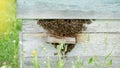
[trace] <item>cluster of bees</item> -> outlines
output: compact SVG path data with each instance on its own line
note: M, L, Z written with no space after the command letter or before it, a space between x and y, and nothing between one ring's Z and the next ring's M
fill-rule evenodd
M43 20L39 20L38 23L40 25L51 34L55 36L64 37L74 37L76 34L81 32L81 31L86 29L86 27L82 24L90 24L91 22L91 20L89 19L41 19Z
M81 32L82 31L86 29L87 28L83 25L85 24L89 24L93 22L89 19L42 19L38 21L38 24L43 27L43 28L49 32L49 34L53 35L55 37L76 37L76 34ZM74 48L75 44L67 44L68 46L67 47L67 51L64 53L67 54L67 52L69 52ZM52 43L55 47L60 43ZM65 48L61 50L61 52L65 50Z

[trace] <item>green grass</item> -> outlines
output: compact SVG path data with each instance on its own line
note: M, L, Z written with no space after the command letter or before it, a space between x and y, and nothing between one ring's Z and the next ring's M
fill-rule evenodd
M83 67L87 68L85 67L87 64L88 68L89 66L95 68L111 68L113 63L113 61L110 56L111 56L111 55L113 51L113 49L110 53L105 56L104 56L100 58L100 56L93 56L89 57L87 63L84 62L86 62L85 59L80 58L79 56L75 58L78 60L73 60L71 63L72 66L70 67L73 68L85 68ZM56 61L56 67L54 68L65 68L65 65L66 59L64 55L64 54L61 53L61 51L63 47L65 44L62 43L57 46L58 52L58 57L59 57ZM34 68L40 68L40 63L39 62L41 61L38 61L38 56L36 51L33 51L32 55L33 53L33 57L34 56L32 61L33 61ZM47 65L46 63L46 68L51 68L51 64L50 59L48 56ZM104 62L101 62L102 61Z
M3 36L5 37L0 38L0 66L1 66L5 63L7 63L5 64L13 67L11 68L18 68L19 64L18 66L18 50L19 46L18 48L19 38L18 39L19 35L19 31L21 27L21 25L20 21L16 21L17 25L16 23L16 26L12 26L14 27L13 31L12 29L9 35L8 33L8 36Z
M21 25L21 20L18 20L16 17L16 1L14 0L8 0L4 1L4 4L2 6L4 7L0 7L1 10L0 13L2 14L2 17L0 20L0 25L1 23L0 28L0 68L3 66L7 66L13 68L19 68L18 59L19 55L18 54L19 45L18 47L19 39L19 32L21 29L22 23ZM8 7L8 4L12 4L10 5ZM1 13L6 13L4 14Z

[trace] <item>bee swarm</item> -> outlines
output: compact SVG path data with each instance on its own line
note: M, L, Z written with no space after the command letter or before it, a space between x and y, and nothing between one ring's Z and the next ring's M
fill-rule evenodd
M42 26L45 30L47 30L48 33L57 38L58 37L76 37L76 33L77 34L86 29L86 26L85 28L84 24L88 24L92 23L90 19L42 19L38 21L38 24ZM66 53L70 51L74 48L75 45L73 44L72 46L73 48L70 47L69 49L69 46L68 46L67 51ZM71 45L72 44L69 44L67 45ZM57 45L55 44L54 44L55 46Z

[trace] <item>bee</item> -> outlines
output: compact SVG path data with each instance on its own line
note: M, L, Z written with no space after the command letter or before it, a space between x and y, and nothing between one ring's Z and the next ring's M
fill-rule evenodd
M91 20L89 19L41 19L43 20L39 20L38 23L40 25L51 34L54 35L56 35L62 37L71 37L76 36L74 35L86 29L86 27L82 25L85 24L90 24L91 22Z
M81 31L88 29L83 25L85 24L89 24L93 22L89 19L43 19L41 20L42 19L38 20L37 24L38 24L44 28L47 32L55 37L76 37L76 34L83 32ZM72 49L69 45L67 51L68 50L67 52L71 51ZM73 47L74 49L74 45L72 45ZM68 44L70 45L72 44Z

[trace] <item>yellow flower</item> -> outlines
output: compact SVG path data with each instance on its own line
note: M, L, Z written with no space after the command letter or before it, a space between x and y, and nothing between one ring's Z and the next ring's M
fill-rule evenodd
M34 50L33 52L32 50L32 55L36 56L37 54L38 53Z

